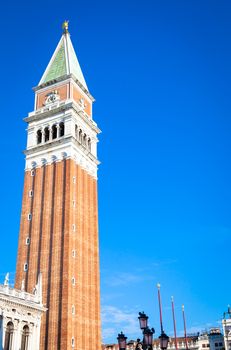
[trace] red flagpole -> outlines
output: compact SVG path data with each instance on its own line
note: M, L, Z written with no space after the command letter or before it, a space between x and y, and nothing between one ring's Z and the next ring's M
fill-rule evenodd
M188 341L187 336L186 321L185 314L184 305L182 305L183 320L184 324L184 333L186 348L186 350L188 350Z
M175 312L174 302L174 298L172 296L172 310L173 320L174 328L175 344L175 349L178 350L177 337L176 325Z

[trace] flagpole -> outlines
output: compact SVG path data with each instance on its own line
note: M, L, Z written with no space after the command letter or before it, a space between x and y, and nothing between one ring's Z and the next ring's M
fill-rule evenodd
M186 323L185 312L184 305L182 305L183 320L184 324L184 334L185 340L186 350L188 350L188 343L187 334Z
M175 312L174 299L173 295L171 299L172 303L172 311L173 319L174 329L175 345L175 349L178 350L177 337L176 325Z
M158 282L157 286L158 290L158 295L159 307L160 319L161 333L162 335L164 331L163 328L163 323L162 310L162 306L161 299L160 288L161 286Z

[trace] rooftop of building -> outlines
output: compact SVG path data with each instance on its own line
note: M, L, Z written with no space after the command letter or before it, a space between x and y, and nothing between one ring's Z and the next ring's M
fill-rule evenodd
M4 284L0 284L0 301L9 301L12 303L20 304L25 306L34 308L39 309L43 311L45 310L42 303L42 285L41 274L39 275L38 282L35 287L34 290L33 294L25 291L24 282L22 284L21 290L16 289L10 286L9 283L9 274L7 274L5 278Z

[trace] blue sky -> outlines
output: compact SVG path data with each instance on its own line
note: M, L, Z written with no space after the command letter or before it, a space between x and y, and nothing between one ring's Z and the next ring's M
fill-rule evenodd
M94 117L103 132L100 137L99 156L101 163L99 173L99 205L100 227L101 283L103 331L105 341L116 341L117 332L123 329L130 339L140 336L137 321L137 313L143 310L149 314L151 325L155 327L158 336L159 330L156 282L161 282L164 313L164 327L170 335L173 329L170 308L170 296L175 295L178 333L183 329L180 309L181 303L185 304L189 332L219 324L224 308L231 302L230 261L231 231L230 214L231 210L230 165L231 137L230 101L231 61L231 1L200 0L86 1L13 1L1 4L1 136L0 141L2 165L0 195L2 202L1 210L0 279L10 270L12 280L15 269L23 180L24 158L22 152L26 143L25 123L21 120L33 109L33 94L31 87L36 86L56 46L61 34L61 23L66 18L70 20L71 37L89 88L97 100L94 107Z

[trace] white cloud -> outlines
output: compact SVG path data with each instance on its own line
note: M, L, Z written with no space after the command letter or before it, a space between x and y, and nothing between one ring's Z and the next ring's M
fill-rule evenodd
M187 333L188 335L192 334L196 334L196 333L200 332L200 333L208 330L215 325L211 323L205 323L203 324L198 325L194 325L192 326L187 328ZM179 332L179 336L183 336L184 334L184 330L182 330Z
M116 271L112 276L112 274L111 270L104 269L101 273L104 276L103 281L109 286L114 287L125 286L146 281L152 281L156 279L153 275L153 269L160 268L161 266L174 264L177 263L177 259L164 259L166 260L155 261L151 263L146 266L133 267L133 271L131 272L126 272L122 271L120 272Z
M112 343L116 343L116 336L115 329L112 327L106 327L108 328L103 328L103 333L102 338L103 336L103 342L106 343L110 343L112 339Z
M153 277L147 276L143 274L136 273L132 273L122 272L117 274L116 274L105 279L106 283L111 286L114 287L129 285L132 283L137 283L141 282L145 280L153 280Z
M140 333L138 321L137 317L138 317L137 313L133 310L123 310L116 308L118 307L107 305L103 305L101 311L102 322L103 328L103 342L116 342L118 333L122 331L130 338L137 338Z
M105 294L101 294L101 302L105 304L106 303L111 302L111 300L120 298L124 296L124 293L118 292L119 293L113 292Z

